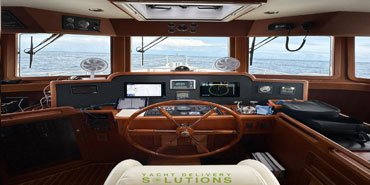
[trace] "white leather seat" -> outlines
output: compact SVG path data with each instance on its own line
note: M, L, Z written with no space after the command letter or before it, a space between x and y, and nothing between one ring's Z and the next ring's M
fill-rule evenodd
M250 160L250 159L242 161L236 165L204 165L182 166L178 165L168 166L144 166L140 163L138 161L129 159L121 162L112 170L104 184L105 185L141 185L145 184L166 185L172 184L183 185L197 185L201 184L205 185L219 185L223 184L236 185L279 185L279 183L273 174L268 169L268 168L261 163L255 160Z

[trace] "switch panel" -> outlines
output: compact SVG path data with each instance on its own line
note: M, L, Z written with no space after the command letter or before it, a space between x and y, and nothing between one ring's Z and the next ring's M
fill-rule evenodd
M63 16L62 19L62 26L64 30L72 30L91 31L100 31L100 20L98 19L87 18L72 16Z

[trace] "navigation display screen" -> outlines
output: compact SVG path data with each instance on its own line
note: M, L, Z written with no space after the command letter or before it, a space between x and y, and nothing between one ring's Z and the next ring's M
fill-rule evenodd
M126 83L125 86L125 97L163 97L165 94L165 84L163 83Z
M203 97L239 97L240 93L240 89L239 84L238 82L202 82L200 86L200 96Z

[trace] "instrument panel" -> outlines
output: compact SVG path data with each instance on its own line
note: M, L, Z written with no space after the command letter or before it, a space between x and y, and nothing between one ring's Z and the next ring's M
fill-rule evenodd
M192 79L171 79L170 82L170 89L187 90L196 89L196 80Z
M208 101L220 104L234 104L235 101L244 101L242 102L256 101L263 103L270 99L307 99L307 81L299 80L280 80L282 81L262 79L256 80L250 75L242 73L228 74L216 73L212 74L208 73L159 73L157 74L133 73L112 74L107 80L82 80L56 81L52 82L52 106L71 106L77 108L81 108L88 107L92 105L115 104L119 98L127 98L131 97L144 98L148 98L148 104L156 103L169 100L184 99L191 99Z

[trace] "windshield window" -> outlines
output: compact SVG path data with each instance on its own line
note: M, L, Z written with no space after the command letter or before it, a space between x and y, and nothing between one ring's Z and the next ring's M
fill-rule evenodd
M355 77L360 78L365 78L370 79L370 37L356 37L355 40Z
M287 51L286 47L286 37L256 37L255 44L255 49L253 55L253 59L250 63L249 72L252 74L277 75L289 75L312 76L332 76L331 45L331 37L327 36L307 36L305 45L299 51L293 52ZM303 37L297 36L289 36L289 49L293 50L297 48L301 45ZM253 38L249 38L249 49L252 48ZM250 55L252 55L251 49L250 50Z
M214 67L215 61L220 58L229 56L229 37L131 37L131 71L143 71L147 72L149 71L153 72L170 71L179 66L187 66L192 71L202 72L203 71L221 71Z
M105 75L111 73L110 60L110 36L73 35L71 34L65 34L60 36L50 37L54 34L18 34L18 45L19 49L18 60L18 69L17 76L21 77L56 76L64 76L87 75L91 74L82 69L80 65L81 61L87 58L100 58L106 61L108 65L106 69L95 74ZM31 59L30 53L32 53L31 46L31 38L32 36L33 54Z

